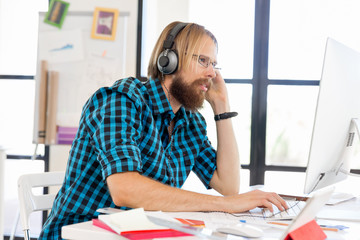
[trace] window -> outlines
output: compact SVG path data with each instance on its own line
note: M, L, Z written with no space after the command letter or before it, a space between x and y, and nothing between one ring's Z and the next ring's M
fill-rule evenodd
M299 166L306 167L307 163L314 119L317 96L318 92L318 87L314 86L297 86L275 85L268 86L267 117L267 122L266 137L266 165L276 165Z
M225 4L219 0L202 1L192 0L178 2L163 0L152 1L146 0L139 1L142 12L139 17L142 24L141 39L138 49L140 61L137 67L137 77L146 77L146 68L153 46L163 28L169 23L176 20L200 23L215 34L219 42L218 62L222 69L222 74L228 85L229 95L233 109L239 112L239 116L233 122L240 151L242 167L249 170L250 184L276 184L283 179L282 175L291 175L301 184L304 180L316 105L319 81L321 77L322 65L327 37L331 37L360 51L360 33L356 31L359 18L360 3L356 0L313 1L279 0L230 1ZM211 108L206 105L202 112L208 120L212 118ZM216 143L216 133L212 134L214 127L212 123L208 121L210 137ZM164 14L170 9L177 9L170 14ZM302 191L300 184L298 190ZM359 166L354 164L355 169Z
M11 1L0 0L0 104L0 109L2 109L2 116L0 119L0 144L7 148L7 155L33 155L35 147L32 143L32 135L34 112L34 107L35 81L33 81L36 70L38 12L47 10L48 1L44 0L40 1L28 1L22 0L15 3ZM43 155L44 151L43 147L37 151ZM22 16L21 18L13 17L15 16Z
M31 80L9 79L0 80L0 110L4 113L0 119L0 143L7 148L6 155L30 155L34 154L35 145L32 142L34 111L35 87L35 81ZM43 152L43 146L41 151L37 152Z
M347 45L354 48L360 50L360 33L354 30L360 21L360 17L358 13L360 6L359 0L333 0L335 1L321 0L314 1L308 0L298 1L278 0L272 0L270 7L269 60L269 79L320 80L326 39L330 37Z
M320 81L326 41L329 36L359 51L360 33L352 30L360 20L358 13L360 9L360 3L355 0L340 0L328 1L324 0L314 1L309 0L301 1L272 0L270 6L268 76L270 83L268 89L266 135L266 156L265 165L270 167L273 165L306 167L310 145L318 88L313 80ZM266 183L276 186L276 173L266 172ZM304 175L293 174L293 179L299 183L298 179L305 179ZM359 164L354 161L353 168L359 168ZM301 186L302 181L295 186ZM301 171L300 167L295 171Z
M36 69L37 41L38 11L47 11L48 4L48 0L34 1L19 0L16 4L12 1L1 0L0 3L0 37L0 74L7 75L35 75Z
M2 176L5 181L4 205L4 219L6 219L4 226L4 234L9 235L14 226L18 207L17 194L17 178L22 174L33 172L40 172L45 170L44 161L42 160L29 161L35 152L35 146L32 142L34 111L35 83L34 78L36 70L38 11L47 11L48 4L48 0L32 1L23 0L15 1L0 0L0 106L1 112L0 117L0 146L5 147L8 158L5 162L4 167L5 176ZM42 219L40 213L31 216L32 230L32 235L35 236L40 232ZM43 146L40 146L37 152L44 159L45 150ZM17 230L17 235L22 235L21 225L19 222Z

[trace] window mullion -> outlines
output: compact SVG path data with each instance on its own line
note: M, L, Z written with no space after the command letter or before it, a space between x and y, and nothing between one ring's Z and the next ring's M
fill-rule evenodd
M253 85L252 110L251 131L250 169L250 185L264 184L265 165L266 129L267 98L267 89L268 81L267 77L268 69L268 53L269 31L270 0L255 0L255 19L254 44Z

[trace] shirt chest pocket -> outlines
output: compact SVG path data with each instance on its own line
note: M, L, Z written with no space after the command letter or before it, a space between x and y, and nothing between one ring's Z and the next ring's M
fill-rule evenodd
M189 175L195 164L195 161L194 156L193 156L185 155L187 156L183 156L182 159L179 159L178 166L178 175L181 177L186 179L188 175Z
M171 169L169 169L171 172L172 177L174 177L176 184L177 187L181 187L184 183L194 166L195 162L195 160L193 156L186 156L176 157L172 156L172 159L167 159Z

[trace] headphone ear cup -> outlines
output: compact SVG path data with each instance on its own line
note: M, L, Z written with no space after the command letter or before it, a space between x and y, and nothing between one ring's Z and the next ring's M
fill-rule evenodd
M178 57L176 52L172 50L168 50L168 49L160 53L159 58L158 56L157 64L159 71L166 75L172 74L173 73L177 70L178 66Z

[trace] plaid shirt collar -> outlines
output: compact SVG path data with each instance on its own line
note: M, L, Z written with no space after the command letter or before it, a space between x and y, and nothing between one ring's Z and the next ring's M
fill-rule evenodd
M177 115L180 119L183 119L186 123L188 125L190 120L193 116L193 113L191 111L187 111L182 105L176 114L176 115L173 112L173 110L170 104L162 87L161 82L159 79L154 79L150 78L145 84L145 85L148 90L152 106L153 106L153 111L154 115L163 114L167 114L170 121Z

